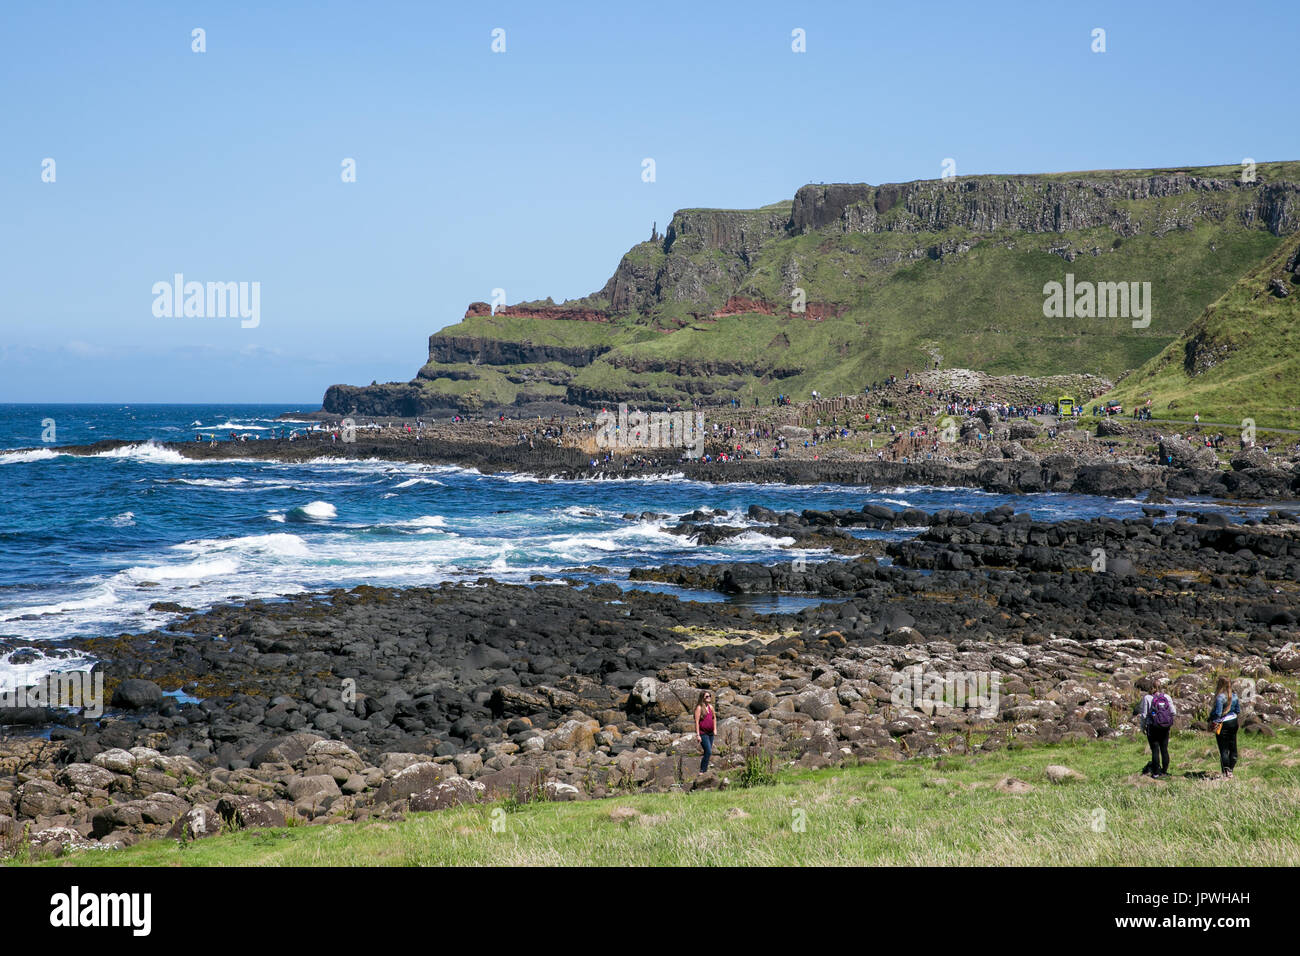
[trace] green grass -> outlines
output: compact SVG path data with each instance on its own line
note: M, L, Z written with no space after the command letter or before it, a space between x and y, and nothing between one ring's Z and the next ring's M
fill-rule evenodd
M154 840L120 852L85 851L50 865L243 866L365 865L851 865L1219 865L1228 858L1237 866L1300 865L1300 732L1287 728L1275 738L1243 735L1241 764L1233 781L1194 776L1217 772L1217 754L1208 733L1177 733L1171 744L1173 778L1157 782L1136 776L1148 755L1142 740L1074 743L932 759L875 762L849 768L781 774L777 784L689 794L652 794L570 803L528 803L507 812L501 803L412 816L405 820L237 833L202 840L183 848L174 841ZM1048 764L1066 765L1086 778L1052 785L1043 773ZM1019 796L995 788L1006 777L1016 777L1035 788ZM610 816L619 807L634 811L626 821Z
M1127 409L1152 399L1152 417L1186 420L1198 412L1205 421L1238 424L1247 417L1255 420L1257 427L1300 428L1300 287L1284 273L1284 265L1300 246L1300 236L1291 236L1239 280L1167 348L1121 382L1105 400L1120 400ZM1292 293L1281 299L1268 292L1269 279L1282 278ZM1206 357L1188 368L1188 355Z

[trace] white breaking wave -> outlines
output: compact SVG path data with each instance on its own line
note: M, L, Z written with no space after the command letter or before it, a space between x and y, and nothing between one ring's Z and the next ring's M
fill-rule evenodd
M0 692L11 692L20 686L30 686L49 674L66 671L89 671L95 663L93 658L84 655L66 656L67 652L57 652L51 655L39 650L27 648L28 653L35 650L36 658L25 663L13 663L12 654L0 657Z
M109 450L96 453L85 457L120 459L127 459L144 462L163 464L187 464L191 461L172 449L165 448L153 442L148 442L141 444L132 444Z
M57 453L49 449L41 448L0 454L0 464L7 464L48 460L58 457Z
M122 572L125 577L138 583L150 582L203 580L232 574L240 567L236 560L229 558L220 558L208 560L201 559L178 565L166 565L150 567L143 566L131 567Z
M286 533L263 534L224 539L202 539L175 545L173 549L206 554L225 551L258 552L284 557L310 557L311 553L305 541L297 535Z
M337 510L335 506L325 501L314 501L305 505L294 508L288 513L289 520L306 521L320 521L332 519L337 516Z
M219 479L202 478L196 479L185 479L187 478L176 479L175 483L194 486L207 487L230 487L248 483L248 479L240 476L234 477Z
M426 529L435 529L445 527L446 522L445 518L439 515L426 515L405 521L397 522L394 526L401 527L410 527Z
M795 540L793 537L774 537L755 531L747 531L719 544L743 547L749 549L755 548L764 549L775 549L786 548L794 544Z
M595 557L598 553L655 552L667 550L687 550L695 547L695 541L685 536L675 535L665 531L660 523L642 522L607 532L546 537L530 543L567 560L583 560L587 557Z
M613 481L633 483L650 483L677 482L702 487L707 487L718 483L695 480L687 480L683 472L674 472L665 474L643 475L613 476L606 475L597 477L578 479L574 481L583 481L600 482Z
M93 592L85 597L44 605L10 608L5 610L0 620L11 621L28 616L38 616L62 614L73 611L82 611L103 608L117 603L119 599L111 586L103 583Z
M435 479L421 478L411 478L396 485L395 488L404 488L413 486L419 484L425 484L439 486L444 486L444 483Z

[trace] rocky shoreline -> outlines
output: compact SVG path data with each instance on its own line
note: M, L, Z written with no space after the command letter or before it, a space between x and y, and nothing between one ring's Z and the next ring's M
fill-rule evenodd
M626 457L593 465L587 451L545 442L534 447L502 441L449 438L419 440L412 437L371 438L359 431L354 442L321 439L162 443L157 446L196 460L270 460L302 462L320 459L380 460L473 468L487 474L507 472L557 480L576 480L665 477L716 483L835 484L881 488L913 486L974 488L1000 494L1055 492L1126 498L1145 496L1153 504L1173 497L1204 497L1228 500L1285 502L1300 500L1300 467L1252 448L1233 456L1229 470L1219 468L1213 452L1182 439L1165 438L1158 446L1163 465L1133 457L1113 460L1095 450L1062 450L1043 456L1027 453L1014 442L994 448L997 456L948 461L935 460L893 461L864 458L748 458L724 462L679 460L666 454L656 458ZM83 456L110 453L139 442L105 440L90 445L60 446L60 453Z
M737 594L812 592L834 600L793 613L764 615L729 602L698 602L612 585L543 580L532 587L491 582L402 589L362 587L178 613L166 631L78 640L73 646L102 660L111 710L99 719L32 709L7 713L9 736L0 740L0 845L5 853L125 846L148 836L201 837L229 828L357 821L488 800L577 800L628 792L727 787L754 759L810 767L1134 735L1133 704L1158 681L1178 702L1180 729L1204 720L1212 679L1223 672L1237 679L1247 701L1242 731L1266 735L1300 719L1300 532L1294 511L1278 510L1244 525L1216 516L1039 523L1008 508L927 515L869 505L860 512L750 513L775 527L832 532L852 525L925 525L918 537L888 544L883 555L771 566L744 563L643 569L636 577ZM716 770L701 775L691 710L704 687L715 692L720 716ZM954 705L944 690L974 674L995 680L996 699ZM938 675L940 695L910 695Z

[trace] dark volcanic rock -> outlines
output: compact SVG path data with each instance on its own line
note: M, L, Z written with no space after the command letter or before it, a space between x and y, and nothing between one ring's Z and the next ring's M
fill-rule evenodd
M113 706L122 707L131 710L139 710L158 706L164 697L162 689L154 682L146 680L131 678L122 681L114 692L111 702Z

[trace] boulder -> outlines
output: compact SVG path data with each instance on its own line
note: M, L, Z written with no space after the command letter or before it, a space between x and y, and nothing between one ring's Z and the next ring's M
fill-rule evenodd
M1217 459L1213 450L1203 445L1195 445L1185 439L1177 438L1165 438L1160 441L1159 446L1160 463L1176 468L1214 468L1217 464Z
M120 774L132 774L136 767L136 759L129 751L117 748L113 748L102 752L94 756L91 760L92 765Z
M583 720L571 719L562 723L546 738L545 749L553 751L589 751L595 748L594 736L601 728L596 720Z
M17 798L15 802L17 816L34 818L53 816L58 813L63 797L62 791L54 784L48 781L34 779L20 785L16 792Z
M409 810L417 812L436 811L464 804L476 802L483 798L487 788L482 783L457 776L453 776L430 788L412 796L409 802Z
M354 769L359 769L363 764L357 753L345 743L339 740L319 740L308 747L305 757L319 763L331 765L336 764L344 765Z
M844 710L839 701L836 691L832 688L812 687L797 695L795 699L795 708L797 712L806 714L816 720L826 720L844 715Z
M164 697L162 689L155 682L131 677L121 682L115 690L111 702L111 706L134 710L151 709L157 707Z
M381 755L378 769L386 776L391 776L398 771L418 763L428 762L428 755L402 752L389 752Z
M190 809L178 818L166 834L168 838L183 840L201 839L219 834L222 830L223 822L221 817L214 807L198 806Z
M92 831L96 838L101 838L117 830L124 829L136 831L146 829L152 826L169 826L179 817L190 809L189 804L181 798L169 793L157 793L145 798L104 807L94 813L91 819Z
M330 797L339 796L341 792L333 776L324 774L307 776L294 776L287 781L286 788L289 797L296 803L300 801L307 800L315 802Z
M431 789L455 774L453 768L443 764L436 764L426 760L421 762L411 764L394 772L381 784L376 797L376 803L386 803L407 798Z
M658 689L658 680L653 676L639 678L634 684L629 694L628 707L634 712L647 709L657 701Z
M539 768L515 765L480 776L478 780L485 788L485 794L490 799L514 798L520 800L531 799L540 789L544 773Z
M220 798L216 808L226 825L236 829L242 829L268 827L283 827L286 821L283 812L269 804L248 796L227 795Z
M1289 673L1300 672L1300 644L1288 643L1271 656L1271 665L1274 670Z
M63 786L83 794L96 790L107 790L116 778L111 771L92 764L73 763L62 769L58 775L58 781Z
M326 739L316 734L301 732L267 742L255 750L249 758L249 764L255 769L266 763L277 763L291 765L302 759L313 745Z
M543 790L548 800L559 802L573 801L580 798L581 793L577 787L570 784L552 780L547 780L543 786Z
M1236 451L1230 460L1230 465L1234 472L1253 468L1273 468L1274 464L1270 456L1259 447L1253 446Z
M100 846L95 841L84 836L77 830L64 826L55 826L41 829L32 833L28 839L29 845L39 852L60 855L69 850L91 849Z
M683 679L675 679L668 682L657 682L654 691L654 699L645 710L651 717L666 721L685 714L692 714L700 695L700 688Z

